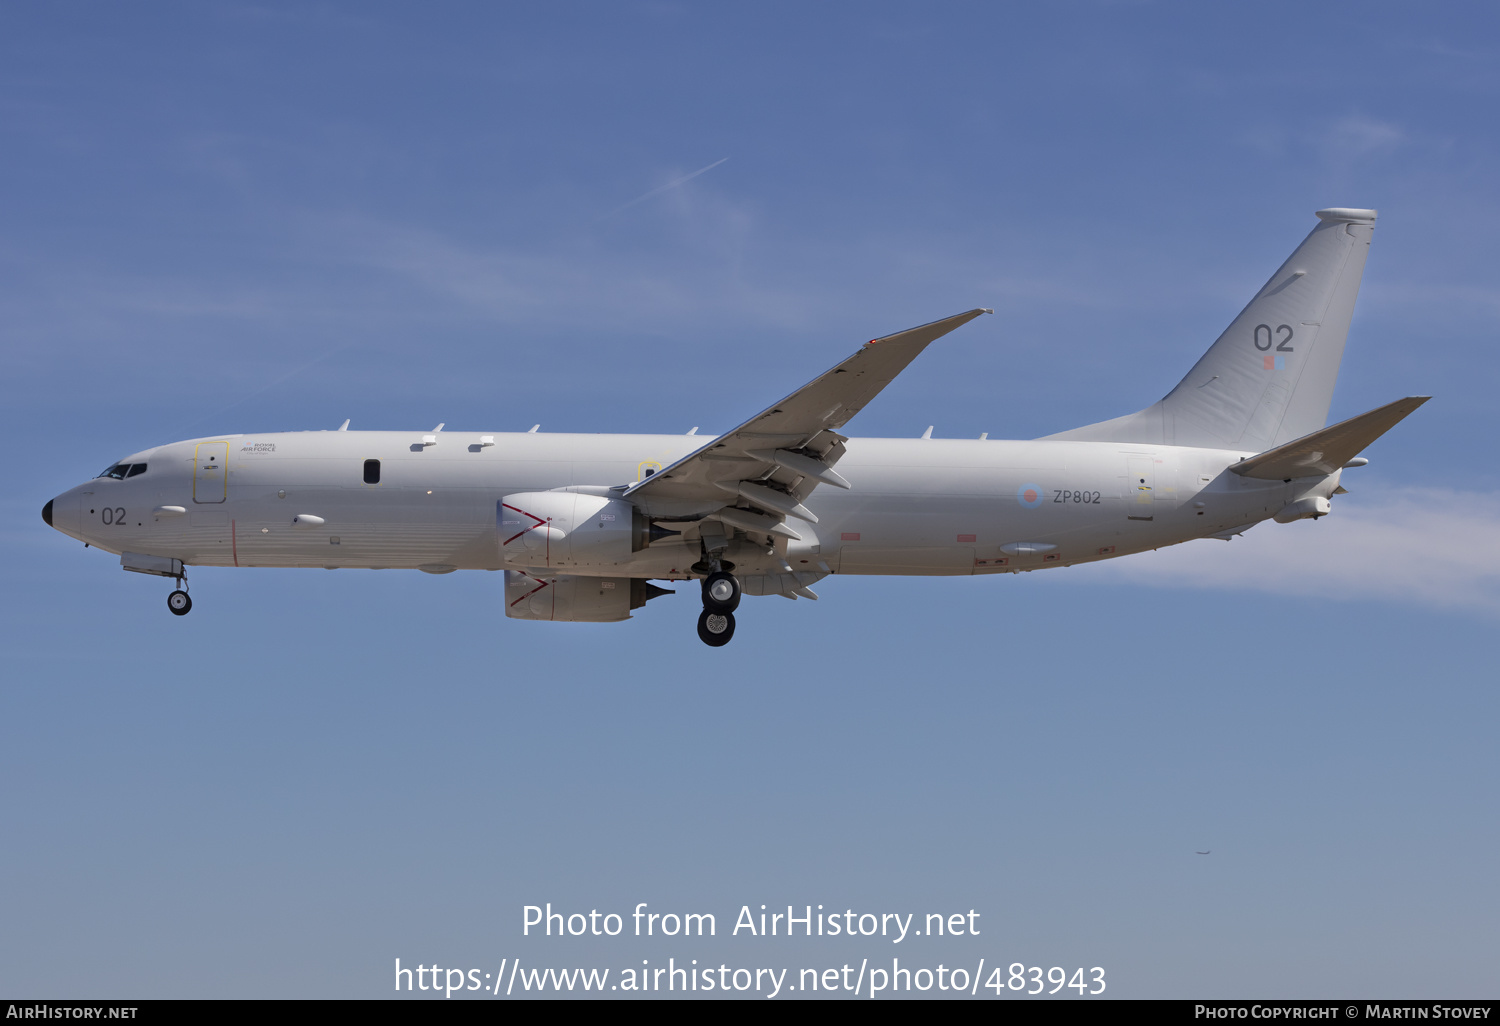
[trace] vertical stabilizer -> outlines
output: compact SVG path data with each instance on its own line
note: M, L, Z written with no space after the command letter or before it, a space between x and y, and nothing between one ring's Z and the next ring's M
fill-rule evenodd
M1375 210L1336 208L1317 211L1320 222L1177 386L1163 400L1137 413L1046 437L1053 439L1112 441L1263 451L1324 428L1376 216Z

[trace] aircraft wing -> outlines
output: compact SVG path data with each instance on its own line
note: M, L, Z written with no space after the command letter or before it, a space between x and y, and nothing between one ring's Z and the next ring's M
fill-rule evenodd
M820 482L847 489L848 483L832 469L844 452L845 437L836 432L898 375L932 341L990 310L976 309L868 342L849 358L766 410L687 456L626 489L623 494L645 505L686 508L689 504L754 507L722 510L719 518L741 529L795 536L795 532L779 526L787 515L815 523L817 518L801 503Z
M1332 474L1430 398L1426 396L1413 396L1398 400L1344 421L1321 429L1233 465L1228 469L1239 475L1258 479L1279 480Z

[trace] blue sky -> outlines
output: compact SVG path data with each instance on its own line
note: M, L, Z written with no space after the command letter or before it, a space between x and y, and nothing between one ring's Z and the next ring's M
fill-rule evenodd
M1113 996L1494 996L1497 907L1494 639L1500 607L1500 485L1490 452L1495 433L1497 17L1489 6L1365 4L615 4L7 6L0 17L0 397L12 469L0 505L6 682L0 690L0 993L49 996L382 996L394 960L488 967L504 957L614 967L670 957L800 967L892 954L874 943L685 944L521 938L521 905L734 912L762 902L900 912L980 909L989 934L931 942L912 959L1107 967ZM693 638L691 596L662 599L619 626L508 622L494 576L199 570L191 617L168 616L160 588L41 525L43 502L130 451L210 432L353 428L678 432L725 430L877 336L978 305L997 311L936 344L849 427L854 435L1031 437L1139 409L1170 389L1329 205L1381 210L1332 416L1345 417L1410 393L1435 399L1374 447L1330 517L1085 568L999 580L829 579L818 603L747 599L734 645L711 652Z

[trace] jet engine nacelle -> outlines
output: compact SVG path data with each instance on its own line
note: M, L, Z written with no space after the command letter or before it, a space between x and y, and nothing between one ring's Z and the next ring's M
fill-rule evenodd
M572 492L546 492L514 493L503 498L497 508L501 559L513 566L544 569L601 568L628 563L638 546L636 522L643 519L633 505L622 500Z
M630 610L639 608L652 598L672 592L657 587L642 579L595 577L554 574L533 574L508 569L505 573L506 616L519 619L584 622L612 622L630 618Z
M520 571L506 570L505 575L506 614L510 617L531 620L597 622L612 622L630 618L630 580L622 578L602 578L561 575L534 576Z

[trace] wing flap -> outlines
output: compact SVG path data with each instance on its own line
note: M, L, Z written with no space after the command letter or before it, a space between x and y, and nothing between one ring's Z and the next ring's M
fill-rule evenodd
M708 441L703 447L625 490L623 494L646 506L659 505L681 510L694 503L701 504L703 513L744 500L778 521L790 515L817 522L801 503L820 482L846 488L849 484L830 469L843 456L845 437L837 433L932 342L989 310L976 309L868 342L846 360L731 431Z
M1427 401L1429 396L1413 396L1398 400L1344 421L1321 429L1233 465L1229 469L1239 475L1256 479L1279 480L1328 475L1341 468L1382 435Z

